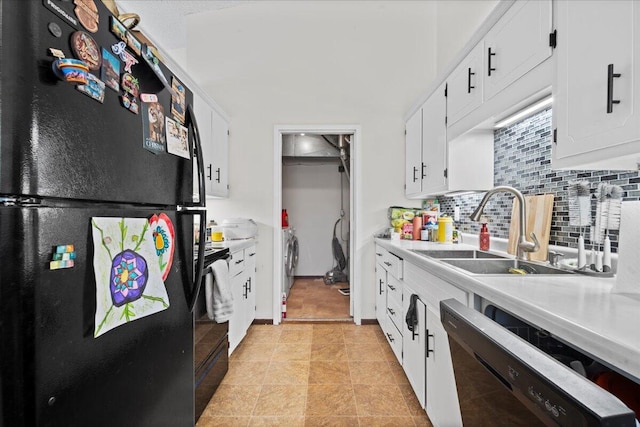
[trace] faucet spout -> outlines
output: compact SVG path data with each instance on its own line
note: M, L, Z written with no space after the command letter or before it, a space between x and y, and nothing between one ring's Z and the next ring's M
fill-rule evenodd
M475 211L471 214L470 219L476 222L480 221L485 206L493 195L499 192L507 192L513 194L518 201L519 211L519 232L517 258L525 261L528 258L527 253L539 251L539 243L534 233L531 233L532 242L527 241L525 228L526 226L526 206L524 197L520 191L513 187L509 186L496 186L485 194Z

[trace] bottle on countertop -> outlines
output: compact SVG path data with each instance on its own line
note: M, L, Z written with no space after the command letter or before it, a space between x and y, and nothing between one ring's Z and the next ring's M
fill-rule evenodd
M490 234L486 222L482 222L479 237L479 249L483 251L488 251L490 248Z
M421 240L421 233L423 224L423 220L422 215L419 213L414 216L414 217L412 221L413 223L413 240Z

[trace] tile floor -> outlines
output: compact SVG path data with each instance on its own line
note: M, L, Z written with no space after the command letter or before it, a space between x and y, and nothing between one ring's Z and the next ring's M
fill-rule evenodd
M285 323L278 326L268 325L251 325L247 335L231 356L228 373L198 422L197 427L243 426L431 426L430 421L420 406L402 370L378 325L357 326L351 323Z
M322 278L296 278L290 292L287 302L287 319L292 320L300 320L337 319L352 320L349 314L350 310L350 301L349 297L339 293L338 289L350 287L348 283L341 282L330 285L326 285Z

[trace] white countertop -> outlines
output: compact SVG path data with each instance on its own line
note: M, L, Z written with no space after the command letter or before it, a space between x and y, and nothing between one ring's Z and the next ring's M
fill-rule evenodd
M211 246L207 245L207 248L219 249L223 249L228 248L231 253L244 249L256 244L256 238L250 238L247 239L226 240L222 242L217 242Z
M557 337L579 348L605 363L614 366L640 381L640 294L621 294L611 293L616 278L605 278L580 275L508 275L502 276L474 275L446 264L436 259L428 258L410 251L412 249L478 249L472 244L443 244L418 241L390 240L376 238L375 242L406 261L418 266L466 291L476 294L492 302L496 305L533 324L550 332Z

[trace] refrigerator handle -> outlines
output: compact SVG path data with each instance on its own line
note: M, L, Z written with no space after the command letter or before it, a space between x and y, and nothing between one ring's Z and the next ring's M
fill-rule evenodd
M182 214L196 216L200 217L198 250L198 258L194 275L194 281L191 287L191 294L186 296L190 312L193 312L202 284L203 274L204 276L204 270L206 234L206 210L186 209L178 211Z
M199 200L197 204L189 204L188 206L200 207L205 208L206 193L205 192L205 174L203 157L202 144L198 127L195 115L193 112L191 104L188 104L186 111L187 120L193 129L194 137L194 154L197 158L198 178L198 188Z

